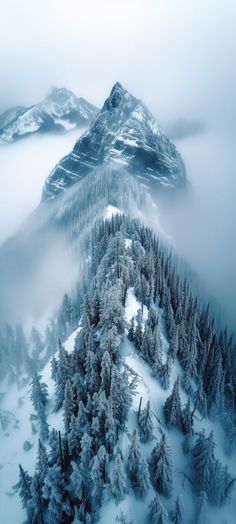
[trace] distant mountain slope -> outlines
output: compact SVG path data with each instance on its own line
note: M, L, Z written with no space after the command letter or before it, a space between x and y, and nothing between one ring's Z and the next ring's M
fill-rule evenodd
M123 165L125 169L138 177L147 186L175 187L185 183L185 168L180 155L156 122L154 118L143 103L125 90L120 83L116 83L102 109L88 130L76 143L72 152L61 160L47 179L43 192L43 201L52 198L72 185L81 178L85 176L95 167L104 163L115 163Z
M12 142L18 138L37 132L58 131L64 131L73 128L86 126L94 119L98 111L96 107L91 104L84 99L76 96L70 91L64 88L59 88L53 87L44 100L38 104L28 108L14 108L0 116L0 139L8 142Z
M24 106L17 106L7 110L3 113L0 116L0 131L2 131L8 124L14 120L28 109Z

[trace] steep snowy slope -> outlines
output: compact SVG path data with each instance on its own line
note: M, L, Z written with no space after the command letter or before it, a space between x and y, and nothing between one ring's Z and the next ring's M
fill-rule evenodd
M217 347L223 358L229 349L230 341L221 336L221 349L217 345L217 334L208 313L194 300L187 283L180 280L173 270L174 259L161 243L154 239L150 230L120 215L118 208L110 207L104 211L112 216L104 223L97 223L90 239L87 282L89 286L84 296L80 325L65 343L66 352L61 346L52 365L53 381L50 377L50 364L45 365L40 382L48 384L49 396L45 411L51 434L42 436L42 424L45 431L45 422L39 409L42 390L33 396L35 406L34 433L27 418L33 411L29 400L30 390L28 384L18 392L13 385L2 400L1 408L13 410L19 421L18 427L7 427L2 436L7 454L2 459L0 478L5 478L6 488L0 495L8 518L12 518L12 523L21 524L22 515L12 485L12 476L17 474L16 462L24 461L20 481L20 495L30 522L41 520L46 524L59 523L87 524L93 522L104 524L119 522L138 524L167 524L174 508L176 497L181 496L181 511L174 523L190 524L204 522L203 517L211 524L233 523L236 506L233 474L235 465L235 447L232 447L230 457L225 452L225 433L220 419L226 408L230 414L230 393L221 386L234 379L228 375L232 363L224 361L224 376L217 382L219 358L212 362L212 355ZM202 357L202 339L211 342L207 359ZM209 493L209 504L201 493L201 485ZM22 449L25 439L32 445L29 451ZM199 395L203 376L206 395ZM37 456L37 436L41 438L41 447ZM196 375L196 366L200 359L203 364ZM150 505L154 499L155 512L150 512ZM171 398L171 404L166 412L166 401ZM207 412L203 413L203 398ZM231 501L226 503L231 490ZM18 397L22 397L17 408Z
M49 200L72 185L85 176L97 166L106 163L114 163L123 165L127 171L138 177L147 187L167 187L171 188L185 184L185 170L183 162L175 147L168 139L143 103L125 90L120 84L116 83L113 88L101 111L86 133L79 139L70 155L64 157L52 172L46 182L43 192L43 200Z
M10 142L26 135L38 132L57 131L62 131L71 129L77 127L86 127L95 117L98 110L91 104L84 99L76 96L70 91L64 88L58 88L54 87L43 101L38 104L17 113L13 109L12 113L8 112L9 118L5 125L1 125L0 138L5 141Z

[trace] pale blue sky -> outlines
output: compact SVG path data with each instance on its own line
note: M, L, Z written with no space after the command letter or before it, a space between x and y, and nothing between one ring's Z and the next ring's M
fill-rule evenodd
M33 103L42 97L51 85L65 85L100 106L114 82L118 79L129 89L144 100L153 112L162 120L181 115L192 116L209 114L211 119L231 119L232 109L231 104L234 99L236 60L235 46L236 4L234 0L130 0L0 0L0 35L1 107L19 103Z

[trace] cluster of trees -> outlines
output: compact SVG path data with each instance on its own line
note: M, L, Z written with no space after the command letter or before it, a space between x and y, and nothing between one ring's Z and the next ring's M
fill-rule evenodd
M20 478L18 486L23 505L27 511L29 522L77 522L88 524L96 520L98 508L102 503L105 491L118 501L122 499L130 485L138 497L146 497L151 482L156 492L170 498L172 491L173 468L170 450L164 432L153 450L148 464L143 449L143 444L153 439L153 423L150 402L137 415L137 427L132 434L126 458L118 447L119 434L125 427L132 399L132 384L120 357L119 348L125 333L124 307L128 288L132 286L141 305L140 311L129 327L129 336L160 379L164 388L168 388L174 359L178 358L184 370L184 386L198 409L202 410L199 393L205 398L205 412L214 417L219 402L232 412L232 394L235 390L233 371L234 365L231 340L226 331L217 333L208 307L203 309L193 296L186 280L182 282L176 270L174 257L153 235L150 230L140 225L138 221L115 215L110 221L97 223L93 231L90 247L90 262L81 314L80 329L76 337L74 350L69 354L60 342L57 357L52 359L52 376L55 381L55 410L63 409L64 433L46 428L44 416L46 412L47 394L45 385L41 383L40 376L35 373L32 385L32 401L38 417L40 438L36 469L32 478L20 466ZM210 472L221 486L221 497L213 499L203 478L202 467L206 479L208 475L203 458L207 456L207 440L202 434L192 451L193 485L197 494L203 493L216 504L223 504L234 482L228 472L216 461L212 452L206 458ZM164 413L167 425L177 425L187 434L192 432L193 411L190 400L182 409L179 392L180 383L178 379L164 406ZM150 505L149 518L152 523L167 523L167 514L157 495ZM158 314L160 307L164 312L167 331L170 342L169 354L165 363ZM61 320L65 338L76 321L67 300ZM183 522L183 503L178 497L171 515L171 521L176 524ZM147 323L143 322L143 309L146 305L149 311ZM127 246L127 237L133 241ZM47 451L44 443L48 439Z

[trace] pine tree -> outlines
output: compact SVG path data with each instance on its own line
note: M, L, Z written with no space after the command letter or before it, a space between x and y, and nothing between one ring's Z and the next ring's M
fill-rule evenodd
M138 348L139 349L141 349L142 345L143 337L143 316L142 311L143 310L139 309L136 316L136 324L134 336L134 340L135 344Z
M152 350L153 340L152 342L153 336L150 328L147 324L144 329L144 330L141 349L143 357L149 362L151 361L152 357Z
M54 381L56 381L57 377L58 369L58 364L56 359L54 355L53 356L51 362L51 376Z
M36 471L38 474L40 481L43 481L46 473L49 466L49 461L46 449L40 439L39 438L38 447L38 453L37 458Z
M154 428L152 420L150 404L150 401L148 401L146 407L142 410L141 410L138 421L139 428L140 434L140 440L143 442L147 442L147 441L152 439L153 437L153 432Z
M173 389L171 394L166 400L164 407L164 412L166 423L169 426L177 425L180 429L182 422L181 403L179 389L179 377L178 377L174 384Z
M59 436L58 431L53 428L50 432L49 435L49 458L50 464L51 466L57 463L59 463L60 459L59 445L58 444L59 440Z
M162 367L163 351L163 347L158 324L157 324L154 329L153 337L152 352L152 362L153 360L152 368L154 375L159 375L160 371Z
M121 501L124 497L126 489L126 479L125 475L123 462L122 457L120 452L118 451L115 457L114 465L113 465L110 477L110 482L111 492L117 502Z
M170 449L167 444L165 434L163 434L160 442L154 448L151 455L151 465L153 480L157 490L162 494L168 497L172 496L171 495L172 487L172 464L170 456Z
M168 353L172 357L173 361L178 353L179 339L179 333L178 326L175 326L173 332L173 334L170 341Z
M80 448L79 435L78 428L77 419L74 414L72 414L70 420L69 428L69 432L67 434L68 446L69 452L71 457L75 458L78 456Z
M122 374L114 364L111 372L111 378L110 395L113 405L113 414L115 419L122 428L125 423L127 418L128 412L131 402L131 395L129 385L127 372L125 370Z
M39 474L35 473L32 478L31 487L31 499L29 502L29 509L31 518L30 522L34 524L39 524L43 523L43 512L44 506L43 508L42 493L42 482L40 478Z
M194 486L198 493L205 490L208 495L211 480L213 475L214 469L214 461L215 463L214 451L215 446L214 439L212 431L207 439L205 436L203 431L199 436L194 447L192 451L193 461L193 478Z
M184 515L182 498L179 496L178 496L175 502L175 507L173 511L171 512L170 519L173 524L182 524L184 521Z
M102 358L101 367L101 386L105 392L107 399L110 393L111 377L111 366L112 368L110 355L108 351L105 351Z
M93 455L92 449L93 441L92 437L87 433L84 433L81 440L81 450L80 455L81 467L85 469L89 466Z
M149 506L149 519L151 524L167 524L168 520L168 515L161 503L158 495L156 495L154 499L151 502Z
M65 429L65 433L68 434L70 430L71 417L75 414L76 410L76 408L73 390L71 384L72 383L68 380L67 379L65 390L65 396L63 406L64 411L63 414L64 423Z
M57 370L56 385L56 395L55 410L58 411L61 407L63 403L64 399L65 389L67 380L70 378L70 369L69 356L67 352L60 342L59 343L59 354Z
M140 443L137 431L135 428L131 437L131 442L129 447L128 448L128 470L129 476L134 486L138 485L137 484L139 470L142 458L142 455Z
M41 403L39 403L38 406L38 411L39 431L39 435L41 440L43 441L48 439L49 433L49 426L47 422L47 418L45 410L45 406Z
M17 485L16 484L16 489L18 490L20 498L21 498L22 506L27 512L29 516L29 503L31 499L31 484L32 480L27 471L24 470L20 464L19 466L20 473L19 477L19 481Z
M42 406L46 406L46 405L48 398L48 389L46 384L45 383L41 383L41 380L42 376L38 375L36 371L35 371L32 382L31 383L32 387L31 396L31 400L36 411L38 412L40 403Z
M159 373L164 390L169 388L171 375L172 369L172 358L169 356L168 356L166 361L161 367Z
M135 330L135 326L134 317L132 317L130 323L128 331L128 337L131 342L134 342Z
M197 409L198 409L200 413L204 418L207 414L207 401L205 392L203 388L203 384L202 379L200 376L198 382L198 387L196 392L194 396L195 401Z
M116 443L117 437L117 425L114 418L112 402L109 400L107 403L107 407L105 425L105 442L106 448L109 454L112 454Z
M87 424L88 420L87 415L87 411L82 400L79 403L78 411L76 419L78 434L81 438L84 432L87 428Z
M130 445L128 449L128 472L132 485L136 492L140 497L145 497L148 491L149 485L149 475L148 466L145 458L142 453L139 438L136 429L133 432Z
M136 491L139 497L144 498L148 493L150 485L150 478L148 466L145 456L144 458L144 455L139 466L138 473L138 483L136 489Z
M105 484L107 480L107 473L108 457L104 445L99 447L97 455L95 456L91 472L91 476L93 481L93 486L92 495L96 503L100 505L101 504L103 489Z
M191 409L191 405L190 398L188 398L188 400L183 410L182 411L182 419L181 417L182 423L182 429L185 435L191 435L193 432L193 413Z
M65 485L61 471L59 467L55 465L55 466L49 468L46 476L44 481L43 490L43 498L47 501L48 505L47 511L48 517L47 522L63 522L63 496L65 492Z

